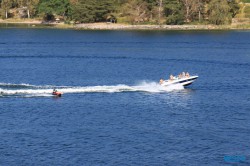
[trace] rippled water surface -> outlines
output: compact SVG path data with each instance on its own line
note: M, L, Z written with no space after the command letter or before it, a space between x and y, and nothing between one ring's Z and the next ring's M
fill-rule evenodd
M181 31L85 31L42 29L0 29L0 138L0 165L217 165L232 164L224 160L224 156L244 156L246 160L238 164L249 165L250 143L250 74L250 31L244 31ZM176 75L183 71L187 71L191 74L199 75L199 79L190 86L184 88L179 85L163 88L157 84L160 78L168 78L170 73ZM56 98L51 95L52 88L56 88L64 93L61 98Z

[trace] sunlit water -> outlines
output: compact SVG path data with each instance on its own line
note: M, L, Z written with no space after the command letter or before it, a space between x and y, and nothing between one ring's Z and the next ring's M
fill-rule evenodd
M250 31L215 31L211 32L201 31L197 32L187 31L182 32L176 31L167 32L161 31L85 31L42 29L13 29L0 29L0 125L0 165L223 165L229 163L223 159L227 155L233 156L237 155L246 157L245 162L236 164L249 165L250 141L250 74ZM199 75L198 79L190 86L185 88L179 85L163 87L158 84L159 78L168 78L170 74L176 75L183 71L187 71L191 74ZM50 95L54 87L64 93L61 98Z

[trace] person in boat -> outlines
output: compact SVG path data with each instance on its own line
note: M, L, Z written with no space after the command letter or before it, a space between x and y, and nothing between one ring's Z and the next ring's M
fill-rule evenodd
M182 78L185 78L186 75L185 72L182 72Z
M190 75L187 71L186 73L186 77L190 77Z
M53 94L56 94L57 92L57 90L55 89L53 89Z
M169 78L171 82L173 79L174 81L174 76L171 74Z
M58 96L61 97L62 93L63 92L60 92L55 89L53 89L52 95Z
M159 83L161 84L165 81L163 79L160 79Z
M59 92L55 89L54 88L52 94L55 95L60 95L62 93Z

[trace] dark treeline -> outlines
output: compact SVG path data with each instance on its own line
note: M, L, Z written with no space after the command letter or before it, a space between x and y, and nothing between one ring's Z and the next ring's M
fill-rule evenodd
M73 21L77 23L107 22L105 21L135 24L178 24L199 23L203 24L210 23L219 25L222 24L229 24L234 16L239 12L239 5L237 0L0 0L1 8L1 17L4 19L12 17L27 18L41 18L48 21L58 18L66 22Z

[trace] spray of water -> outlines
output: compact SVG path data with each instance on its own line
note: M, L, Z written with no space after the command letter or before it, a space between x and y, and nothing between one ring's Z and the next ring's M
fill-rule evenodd
M99 86L54 86L48 85L42 86L38 86L27 84L7 84L1 83L0 86L0 96L11 95L18 95L25 96L23 95L36 96L51 96L51 95L53 88L57 88L58 90L59 91L65 94L70 93L108 93L129 92L140 92L157 93L168 92L176 90L181 90L185 88L182 85L178 84L171 85L166 87L164 87L155 82L142 81L132 86L121 84L117 85L105 86L107 85Z

